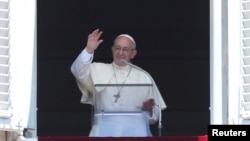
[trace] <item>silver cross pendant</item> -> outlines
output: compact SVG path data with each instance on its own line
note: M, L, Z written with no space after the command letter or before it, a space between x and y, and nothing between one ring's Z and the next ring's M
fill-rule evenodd
M120 94L119 93L114 95L115 99L115 104L117 102L120 97Z

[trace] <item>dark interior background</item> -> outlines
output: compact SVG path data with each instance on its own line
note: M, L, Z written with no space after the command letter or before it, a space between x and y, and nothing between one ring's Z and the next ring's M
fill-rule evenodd
M95 53L94 61L108 62L112 61L110 48L114 39L118 34L127 33L133 36L136 40L138 53L133 63L147 70L154 78L165 100L168 107L162 114L163 124L162 135L202 135L207 133L207 126L210 122L209 101L209 15L209 0L157 0L90 0L37 0L37 24L38 42L37 46L38 58L37 63L38 67L37 90L37 116L38 136L87 136L90 129L90 105L85 105L80 103L81 94L70 71L71 64L84 47L85 47L87 36L93 29L99 28L104 32L102 38L104 41ZM157 136L158 129L157 125L152 125L152 133Z

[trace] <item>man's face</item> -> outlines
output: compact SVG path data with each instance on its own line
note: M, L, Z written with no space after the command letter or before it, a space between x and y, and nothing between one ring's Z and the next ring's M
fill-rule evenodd
M133 46L133 42L129 39L126 37L120 37L116 39L112 48L113 58L115 63L120 66L124 66L125 64L124 65L121 61L121 59L127 60L126 61L130 62L131 59L133 59L137 52Z

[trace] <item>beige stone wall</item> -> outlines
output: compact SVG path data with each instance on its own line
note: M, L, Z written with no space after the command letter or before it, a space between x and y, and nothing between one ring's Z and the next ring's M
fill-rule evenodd
M0 141L17 141L18 134L16 132L8 131L0 131Z

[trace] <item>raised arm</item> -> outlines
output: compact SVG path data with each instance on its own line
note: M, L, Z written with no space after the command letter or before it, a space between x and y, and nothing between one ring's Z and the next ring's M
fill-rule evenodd
M78 56L75 60L71 66L71 71L73 75L74 75L76 79L83 83L87 81L89 81L90 69L90 63L91 63L93 58L93 54L96 48L104 41L99 39L102 34L102 30L101 32L99 29L95 29L90 35L89 33L86 46L84 49Z

